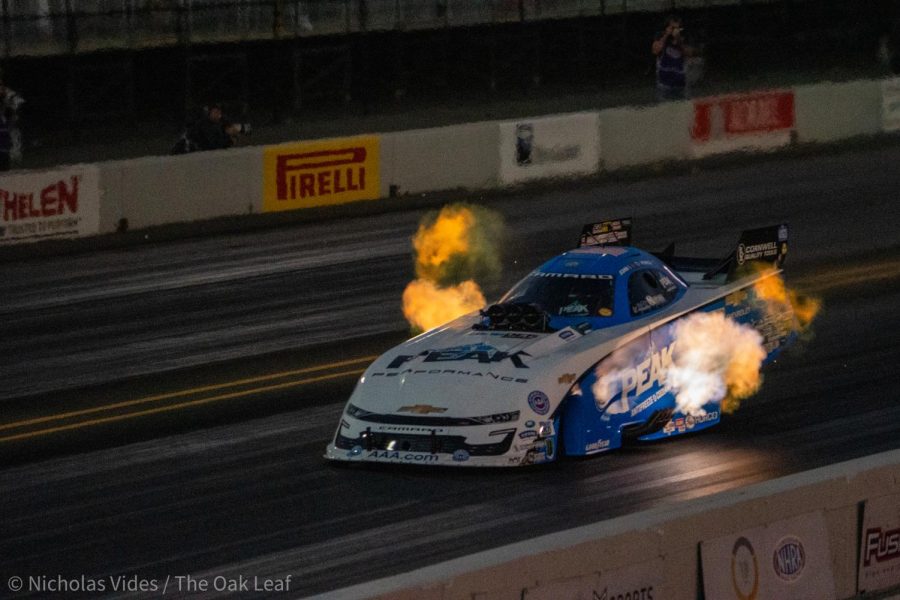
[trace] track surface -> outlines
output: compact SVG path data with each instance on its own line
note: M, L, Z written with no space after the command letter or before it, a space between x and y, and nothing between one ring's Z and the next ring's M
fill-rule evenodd
M11 595L4 582L10 575L103 577L120 573L163 582L167 576L292 577L292 596L322 592L564 528L707 494L898 447L900 396L895 385L900 327L900 213L898 206L900 148L883 148L814 158L783 158L755 165L638 182L577 185L568 189L501 195L481 201L504 214L509 225L504 278L489 289L489 297L515 281L539 262L573 244L582 223L604 217L634 215L636 244L653 249L675 240L683 252L718 255L730 250L740 229L784 220L793 224L787 280L825 299L825 309L815 323L813 336L767 372L763 390L720 426L706 433L543 468L505 470L335 469L320 458L364 357L382 351L403 337L398 298L412 271L407 241L422 213L416 211L100 253L1 265L0 455L7 466L0 471L0 597Z

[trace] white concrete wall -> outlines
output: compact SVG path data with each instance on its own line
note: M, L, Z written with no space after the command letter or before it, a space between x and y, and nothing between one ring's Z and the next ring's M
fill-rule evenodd
M387 197L391 185L397 185L400 193L417 193L459 188L482 189L497 187L499 167L499 130L495 122L484 122L436 128L381 134L381 180L382 196Z
M795 87L797 138L799 142L830 142L861 135L873 135L882 131L881 107L882 103L881 81L871 80L842 83L824 83Z
M319 598L340 599L376 598L380 600L422 600L521 599L523 589L562 579L591 575L601 570L609 572L661 557L664 582L653 596L670 600L697 600L700 587L698 546L700 542L819 510L824 513L837 598L848 598L856 595L856 585L859 503L867 499L900 491L900 451L891 451L730 491L653 509L483 552L392 577L331 592Z
M127 218L130 230L176 222L187 222L260 211L262 194L262 148L243 148L222 151L163 157L149 157L131 160L100 163L103 194L101 213L101 232L114 231L119 218Z
M599 114L599 139L601 168L610 170L670 160L688 159L692 145L690 130L693 120L693 104L689 101L678 101L643 107L625 107L602 110Z
M535 145L550 145L543 159L560 162L575 145L578 155L591 156L592 172L617 169L675 160L688 160L711 153L741 150L757 152L793 142L830 142L862 135L873 135L883 131L883 81L870 80L841 83L824 83L793 88L795 120L791 129L699 143L691 138L695 108L695 101L670 102L642 107L621 107L590 113L521 119L541 124L535 131ZM262 212L264 147L251 148L100 163L100 233L114 232L121 218L127 218L130 229ZM504 157L515 149L508 143L503 145L504 133L514 121L493 121L384 134L380 137L380 196L387 197L393 184L401 195L455 189L490 189L504 186ZM573 141L567 132L577 120L579 128L593 128L588 140ZM575 177L554 163L540 166L556 176ZM521 169L523 174L542 171Z

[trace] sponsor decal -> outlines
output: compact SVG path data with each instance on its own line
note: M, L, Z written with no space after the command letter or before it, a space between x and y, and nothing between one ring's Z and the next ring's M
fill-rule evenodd
M531 428L535 426L535 421L531 420L527 420L525 424L526 427Z
M802 542L796 536L786 536L777 543L773 556L773 568L777 576L783 580L789 582L798 579L801 575L806 563L806 554Z
M592 590L592 600L654 600L653 594L654 590L654 586L648 586L617 593L614 590L611 594L607 585L602 591Z
M719 416L718 411L711 411L701 415L692 415L690 414L685 417L685 424L687 429L691 429L698 425L700 425L712 421L718 420Z
M739 600L756 600L759 589L760 580L758 563L754 549L749 540L744 537L739 537L735 542L732 550L731 571L731 578L735 594Z
M435 454L406 453L402 453L398 451L384 450L378 450L370 452L367 456L368 459L381 460L391 460L403 462L435 462L439 461L439 457Z
M864 536L863 566L868 567L874 564L900 560L900 528L885 531L878 527L867 529Z
M380 192L379 171L379 138L375 136L361 137L271 146L264 148L263 207L265 212L296 209L378 198Z
M860 532L858 567L858 593L895 587L900 584L900 495L887 495L865 500L863 520Z
M519 434L519 438L522 439L535 438L539 435L536 431L532 430L527 430L520 433Z
M535 413L541 415L545 415L549 412L550 406L549 398L542 391L536 390L528 394L528 404Z
M650 354L647 359L640 363L634 368L617 369L600 377L594 388L597 409L602 412L608 409L613 415L628 411L628 397L636 398L656 386L663 386L654 396L654 401L667 393L669 388L666 382L666 371L672 364L675 340L667 345ZM614 406L610 406L616 399L621 400Z
M508 360L515 367L521 369L529 368L523 359L532 356L524 351L518 351L514 353L508 353L486 344L481 343L461 346L437 350L427 350L415 355L399 355L393 359L386 368L391 369L400 368L405 363L421 357L423 363L467 361L476 361L481 364L501 363Z
M456 462L465 462L469 460L470 456L469 452L464 449L459 449L454 452L452 456L452 460Z
M691 132L692 137L695 141L700 142L750 135L757 135L793 129L795 123L794 104L794 95L792 91L775 91L744 94L696 100L694 104L694 122Z
M415 405L403 406L398 409L398 412L411 412L417 414L423 414L425 415L435 413L442 413L447 411L447 408L431 406L432 405L421 405L417 404Z
M99 233L99 178L97 169L92 167L82 167L64 170L22 174L4 175L0 187L0 208L2 215L0 222L0 244L8 243L31 242L47 239L72 238Z
M585 446L585 453L593 452L609 448L610 444L610 440L606 439L596 441Z
M446 431L444 428L424 427L393 425L379 425L376 430L393 433L426 433L431 434L432 432L437 433L443 433Z
M783 224L778 227L778 231L777 236L779 242L786 242L788 238L788 229L786 225Z
M540 337L538 334L515 332L484 331L483 331L474 330L467 333L466 335L489 337L498 337L508 339L532 339Z
M354 457L360 455L363 451L363 447L359 445L356 445L349 450L347 454L348 457Z
M563 375L558 378L558 383L561 384L566 385L574 383L576 379L576 373L568 373Z
M737 249L737 258L738 264L743 264L747 261L756 260L763 258L777 258L779 255L779 248L778 243L773 241L756 244L747 245L740 243Z
M401 371L387 372L373 372L370 377L395 377L403 375L453 375L485 379L511 383L528 383L528 379L497 374L491 371L483 372L465 370L449 369L406 369Z
M538 178L577 174L590 174L596 170L599 158L597 137L598 127L598 115L589 113L583 113L498 123L500 164L499 175L502 183L514 183Z

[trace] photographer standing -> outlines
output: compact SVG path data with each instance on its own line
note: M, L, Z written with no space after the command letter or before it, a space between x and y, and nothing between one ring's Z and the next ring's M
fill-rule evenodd
M657 57L656 64L656 83L657 95L660 100L682 99L686 97L687 89L686 59L694 55L694 49L685 43L683 35L683 25L680 17L671 16L667 19L665 29L662 34L655 39L652 45L652 52Z

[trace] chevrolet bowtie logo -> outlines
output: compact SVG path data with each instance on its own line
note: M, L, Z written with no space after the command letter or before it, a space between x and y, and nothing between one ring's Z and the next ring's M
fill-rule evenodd
M402 406L397 412L410 412L418 414L443 413L447 411L447 408L437 407L429 405L418 405Z

